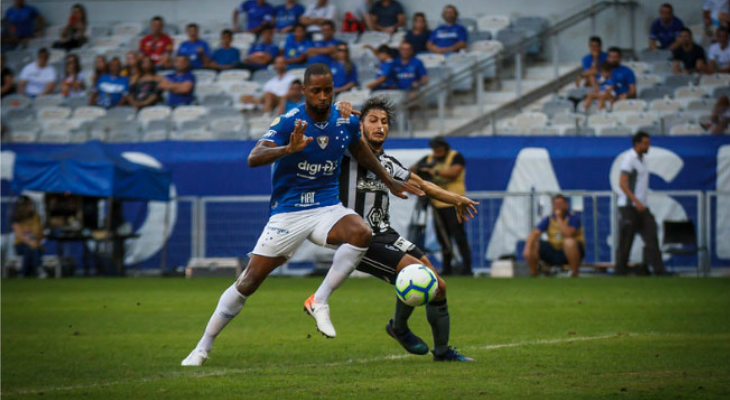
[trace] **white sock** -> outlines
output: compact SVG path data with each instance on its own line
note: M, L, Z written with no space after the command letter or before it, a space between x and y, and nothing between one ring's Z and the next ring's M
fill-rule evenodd
M324 280L315 293L313 299L315 303L323 304L327 304L329 298L332 292L338 288L356 268L368 249L355 246L346 243L340 246L336 251L334 256L333 263Z
M240 312L246 301L246 296L242 295L237 289L234 284L224 291L220 298L217 306L207 325L203 336L196 347L202 349L208 352L212 349L213 343L216 337L231 320Z

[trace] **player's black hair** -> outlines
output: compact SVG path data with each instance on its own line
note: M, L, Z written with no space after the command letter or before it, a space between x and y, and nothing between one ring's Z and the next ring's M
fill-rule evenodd
M385 112L387 117L388 123L389 126L393 124L395 120L395 105L384 96L375 96L370 98L365 102L361 108L361 121L364 121L369 112L376 110L381 110Z
M650 136L649 134L643 131L640 131L633 135L632 140L632 144L635 145L639 143L645 138L649 138Z
M195 23L190 23L186 26L186 30L193 27L197 29L199 28L197 24Z
M452 4L448 4L444 7L444 11L447 8L451 8L455 13L456 18L458 19L459 15L459 12L457 8Z
M602 46L602 39L598 36L593 36L589 38L589 43L594 42L596 42L600 45L598 46Z
M315 75L322 75L320 76L333 75L330 69L327 65L320 63L315 63L306 68L304 76L304 85L308 85L312 76Z
M331 20L325 20L321 25L322 26L326 26L324 25L330 26L334 31L335 29L335 23Z
M680 33L684 32L688 32L690 36L692 36L692 32L691 29L687 28L688 27L684 27L679 30Z
M159 16L155 16L150 20L153 21L158 21L164 23L164 19L161 16L157 15Z
M392 54L392 50L388 45L384 44L383 44L379 46L376 51L378 53L385 53L393 55Z
M447 152L448 151L450 150L450 146L443 136L437 136L435 137L429 141L429 147L433 149L435 149L441 147L446 148Z
M673 6L669 3L663 3L660 7L660 8L664 8L665 7L669 9L673 13L674 9L673 11Z
M233 34L232 30L228 29L225 29L221 31L221 35L233 36Z
M613 65L605 61L599 65L599 71L610 71L613 69Z
M608 53L614 52L618 53L619 56L622 56L622 52L620 48L615 46L614 47L610 47L608 50Z
M298 79L296 79L292 81L290 85L299 84L297 85L302 85L302 81Z
M302 29L306 30L306 26L304 24L300 23L297 23L293 25L292 31L298 28L302 28Z
M49 54L49 50L47 48L43 47L38 50L37 55L39 56L43 54L47 55Z
M718 28L716 32L720 32L720 31L724 32L728 34L730 34L730 29L724 26L722 26Z
M552 197L552 201L556 200L557 199L561 199L567 202L568 201L566 197L564 195L560 194L556 194Z

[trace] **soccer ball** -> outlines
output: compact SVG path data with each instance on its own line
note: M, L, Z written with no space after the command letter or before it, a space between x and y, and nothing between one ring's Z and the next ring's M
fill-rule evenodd
M436 294L438 286L435 274L427 267L421 264L412 264L402 269L399 273L396 279L395 287L398 298L408 305L413 307L425 305L432 300Z

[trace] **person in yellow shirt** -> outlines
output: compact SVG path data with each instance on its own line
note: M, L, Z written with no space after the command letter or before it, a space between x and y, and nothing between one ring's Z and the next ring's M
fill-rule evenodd
M29 276L34 274L35 270L41 268L41 257L43 253L42 242L44 236L39 214L36 210L33 202L28 196L20 196L17 201L12 216L12 228L15 235L14 245L17 254L24 257L22 276ZM46 275L41 271L38 276Z
M569 265L573 278L578 276L580 264L585 255L585 246L583 230L578 215L571 211L567 199L562 195L558 194L552 198L552 213L541 221L532 231L527 239L524 250L523 255L528 264L532 276L536 276L539 272L538 265L540 260L550 265ZM546 231L548 237L547 241L540 240L540 236Z

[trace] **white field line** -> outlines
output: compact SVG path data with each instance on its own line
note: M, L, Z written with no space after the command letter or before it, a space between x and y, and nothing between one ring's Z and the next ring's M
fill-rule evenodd
M81 385L60 386L37 389L24 389L5 392L2 395L25 394L33 394L64 391L74 391L100 388L117 385L147 383L178 377L201 378L241 374L282 367L312 368L321 367L334 367L352 364L361 364L381 361L402 359L415 356L408 354L392 354L390 355L369 358L353 359L337 362L299 365L275 365L238 369L229 368L212 371L204 371L196 370L192 373L180 371L133 380L123 380ZM536 345L545 345L600 340L614 338L637 336L636 333L619 335L615 334L608 335L592 336L530 341L478 346L468 346L462 348L469 350L489 350Z

